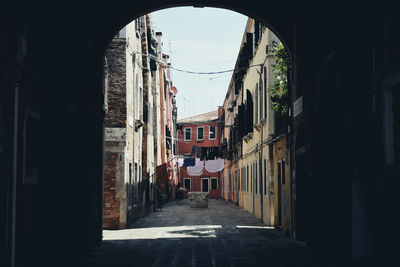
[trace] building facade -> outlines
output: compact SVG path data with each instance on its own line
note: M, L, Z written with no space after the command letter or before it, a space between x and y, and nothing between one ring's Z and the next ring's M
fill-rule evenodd
M249 18L247 22L234 72L223 105L225 113L225 128L222 133L225 163L223 179L223 195L226 200L232 201L269 225L281 228L284 233L290 235L292 231L291 210L291 190L289 178L289 158L287 144L285 122L283 116L277 116L272 107L270 90L275 78L272 69L274 58L271 52L274 44L280 42L275 34L259 22L253 19Z
M110 43L106 52L105 65L105 139L104 186L104 211L103 227L108 228L122 228L133 222L134 212L134 205L137 201L137 195L132 192L137 190L136 184L142 180L141 167L143 124L142 116L143 112L143 78L141 66L142 62L142 57L131 52L141 50L142 38L142 26L140 22L145 18L141 16L138 20L125 26Z
M115 229L127 227L136 220L152 212L157 204L157 198L156 194L161 181L169 183L161 174L165 173L167 161L173 158L175 143L175 136L176 108L174 99L177 89L172 86L168 68L168 56L162 53L161 33L155 33L154 16L150 13L135 20L121 29L108 46L105 59L105 136L104 185L104 211L103 227Z
M157 150L161 157L157 161L157 167L160 173L156 173L156 175L159 179L157 183L156 194L166 194L170 200L175 198L175 187L178 181L178 167L176 159L177 149L177 134L176 130L177 114L177 110L175 97L178 92L177 88L173 84L171 77L169 58L169 55L164 52L163 48L162 33L157 31L156 36L158 43L158 59L160 63L158 68L157 79L159 84L159 88L157 96L157 101L159 104L156 111L159 117L159 121L157 124L158 134L155 142L158 148Z
M180 158L179 181L183 187L187 188L186 194L191 191L209 192L210 198L221 198L222 186L221 174L224 167L224 163L220 153L221 133L223 126L222 120L223 114L223 110L220 106L218 110L179 120L177 125L178 131L178 153Z

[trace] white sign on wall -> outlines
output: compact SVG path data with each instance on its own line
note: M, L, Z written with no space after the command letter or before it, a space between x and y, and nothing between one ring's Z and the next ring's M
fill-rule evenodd
M301 112L302 114L303 103L302 96L300 97L296 100L293 103L293 117L295 117L299 115Z
M105 141L125 141L126 137L126 128L110 128L106 127L105 130Z
M128 121L129 126L133 127L133 117L130 115L129 114Z

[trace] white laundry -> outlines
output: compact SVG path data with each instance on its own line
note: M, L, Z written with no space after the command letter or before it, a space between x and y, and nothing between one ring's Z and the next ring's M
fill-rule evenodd
M224 168L224 160L222 159L218 159L214 160L207 160L205 163L205 169L209 172L218 172L223 170Z
M177 158L177 160L179 167L182 167L184 163L184 158Z
M195 161L195 166L191 166L187 167L187 173L191 176L198 176L202 174L203 172L204 165L204 161L202 161L198 158L196 158Z

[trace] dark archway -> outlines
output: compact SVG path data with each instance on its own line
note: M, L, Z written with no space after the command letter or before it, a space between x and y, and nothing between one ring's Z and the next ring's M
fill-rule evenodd
M384 124L384 93L398 84L400 57L398 51L399 40L396 31L400 24L394 4L380 6L378 1L361 6L351 3L300 3L293 1L273 1L264 6L257 1L216 0L211 2L174 0L167 3L155 0L140 2L117 2L95 6L85 3L59 2L55 4L41 4L24 1L2 10L0 32L3 41L0 45L1 83L1 115L2 145L1 178L4 199L12 203L12 194L16 191L16 207L3 205L2 213L6 214L1 224L3 233L1 263L9 264L15 259L20 262L53 262L57 259L78 256L101 242L101 222L103 119L102 104L103 57L106 45L115 32L137 16L162 8L189 5L227 8L258 19L267 25L284 41L292 56L291 103L302 98L292 110L290 122L292 164L297 153L308 163L302 173L312 185L307 196L311 231L306 233L321 257L332 259L334 265L344 261L387 264L395 259L395 236L390 231L397 228L393 210L397 210L394 188L399 187L399 163L386 160L384 156L389 149L382 141L392 128ZM24 157L41 159L35 163L39 171L38 183L28 183L23 180L23 159ZM299 125L304 125L303 135L307 136L305 149L297 151L295 142ZM41 147L28 153L23 145L27 136ZM36 126L25 132L27 113L39 119ZM351 221L358 223L354 226L365 231L352 231ZM297 177L294 168L292 174L294 181ZM386 227L385 222L389 222L392 227ZM353 212L362 209L362 213Z

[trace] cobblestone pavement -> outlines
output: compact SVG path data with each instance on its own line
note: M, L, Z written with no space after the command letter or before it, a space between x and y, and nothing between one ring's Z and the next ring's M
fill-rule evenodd
M277 231L267 226L247 212L231 203L221 200L210 200L208 209L191 209L188 204L169 203L160 211L151 214L135 223L130 229L118 230L103 230L103 244L81 260L79 266L216 266L316 266L310 251L302 244L286 238Z

